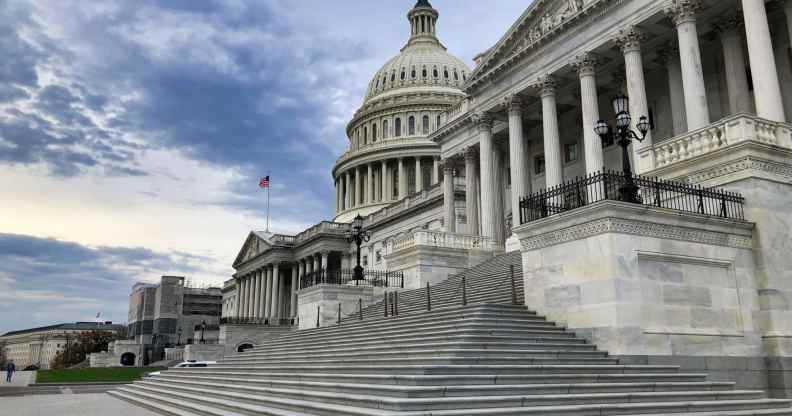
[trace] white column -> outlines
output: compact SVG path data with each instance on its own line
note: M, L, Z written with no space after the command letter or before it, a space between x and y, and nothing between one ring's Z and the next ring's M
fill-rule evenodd
M387 170L387 161L383 160L381 163L381 176L380 174L382 180L380 192L380 198L381 202L385 202L389 200L387 192L388 192L388 182L389 176Z
M345 175L345 199L344 197L345 203L345 210L349 210L352 206L352 187L351 170L348 170Z
M668 79L669 97L671 109L673 134L675 136L683 134L688 131L687 126L686 110L681 68L680 61L680 56L677 45L660 51L660 60L666 67Z
M422 168L421 159L419 156L415 158L415 167L416 177L415 184L416 182L415 189L416 193L420 193L423 189L423 183Z
M666 12L676 24L678 37L683 85L685 100L688 126L690 130L697 130L708 125L710 121L708 105L696 23L696 14L702 7L699 0L683 0L673 2Z
M558 123L555 79L549 75L541 78L538 85L542 101L543 119L544 153L545 157L545 178L546 188L553 187L562 183L563 179L563 168L561 156L559 127Z
M241 305L242 293L242 279L237 277L236 282L236 288L235 311L235 317L238 318L242 316L242 309Z
M479 227L479 200L477 180L478 174L476 165L479 157L478 152L475 147L470 147L466 148L465 157L466 189L466 214L467 218L468 234L473 235L480 235Z
M250 274L248 277L248 294L247 298L248 312L248 317L254 317L255 313L254 309L255 305L255 288L254 275Z
M444 175L443 174L444 204L444 214L446 232L452 233L456 232L455 202L454 189L454 180L453 175L454 167L452 162L450 159L446 159L443 165L443 169Z
M495 233L493 237L496 242L503 243L505 240L505 212L504 208L505 178L504 152L499 145L494 145L492 154L494 179L495 186L494 187L494 227Z
M279 268L277 264L273 268L272 290L271 305L272 303L271 312L271 319L276 322L280 317L280 309L279 311L280 303L280 281Z
M266 310L265 306L266 306L267 293L266 289L267 275L267 269L265 268L260 271L261 277L261 301L259 307L259 315L262 319L266 318Z
M366 198L366 204L373 204L375 201L375 188L374 171L374 167L371 163L367 165L367 180L366 187L367 185Z
M595 172L602 171L604 167L604 161L602 147L602 139L595 133L594 126L600 118L598 102L598 97L596 75L596 62L590 54L585 54L576 58L575 65L578 71L581 87L581 104L584 141L586 174L591 174Z
M630 111L632 119L632 129L637 132L638 130L636 126L641 116L649 116L641 48L641 42L643 38L643 34L635 27L630 27L621 31L617 41L620 45L625 58L625 62L627 89L627 94L629 98ZM652 135L650 131L642 143L633 142L633 150L634 160L638 160L637 153L640 148L647 147L652 145Z
M266 269L267 273L266 295L265 298L266 305L265 306L265 317L268 319L272 319L272 304L273 282L273 265L268 265Z
M769 28L767 15L764 0L742 0L742 7L744 16L749 58L753 82L757 114L760 117L779 122L786 122L785 117L783 103L778 75Z
M292 268L292 278L291 287L292 291L291 295L290 312L289 317L293 319L297 316L297 306L299 285L298 281L299 273L299 267L298 263L295 263Z
M360 206L364 198L362 198L363 190L363 180L362 171L360 166L355 168L355 189L354 202L354 206Z
M475 116L475 122L477 123L479 132L479 167L481 186L481 235L493 238L497 236L495 228L495 198L498 197L495 193L495 173L493 169L493 150L492 127L492 118L486 114L480 114Z
M398 200L401 200L407 196L408 185L407 172L404 162L404 158L398 158Z
M435 157L433 159L432 177L431 182L432 180L432 185L439 183L439 176L440 162L439 158Z
M260 310L261 294L261 271L256 271L253 276L254 288L254 295L253 318L260 318L260 313L259 315Z
M329 252L327 251L323 251L319 253L320 259L321 270L327 270L329 261Z
M716 27L719 33L722 44L724 59L724 66L727 84L730 114L747 113L752 113L752 106L750 100L750 94L746 71L746 61L743 49L743 42L742 31L743 27L741 18L736 15L732 15L718 23Z
M509 143L510 165L511 189L511 207L512 211L513 225L519 225L520 198L527 196L530 191L530 187L528 175L528 166L527 162L523 129L522 114L522 101L520 97L516 95L507 96L507 102L509 126Z

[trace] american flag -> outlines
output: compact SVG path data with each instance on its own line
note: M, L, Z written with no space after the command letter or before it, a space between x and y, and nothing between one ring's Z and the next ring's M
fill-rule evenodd
M264 176L266 177L262 177L259 183L260 188L265 189L265 188L269 188L270 184L270 177L268 176Z

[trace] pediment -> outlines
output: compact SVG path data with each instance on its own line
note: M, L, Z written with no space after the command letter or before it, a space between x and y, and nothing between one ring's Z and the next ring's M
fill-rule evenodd
M470 78L469 84L473 83L494 68L507 61L514 55L549 36L563 30L566 24L588 8L602 0L536 0L520 17L507 32L485 56L480 63L474 70Z
M235 268L239 265L254 258L260 254L267 251L272 247L271 244L255 232L251 232L246 239L233 264Z

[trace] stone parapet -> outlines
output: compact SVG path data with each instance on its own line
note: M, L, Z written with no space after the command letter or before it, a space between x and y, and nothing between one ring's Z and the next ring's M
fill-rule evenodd
M335 325L339 324L339 307L341 319L358 311L360 307L364 308L382 298L382 294L385 289L366 286L320 284L298 291L298 307L299 329L305 329Z

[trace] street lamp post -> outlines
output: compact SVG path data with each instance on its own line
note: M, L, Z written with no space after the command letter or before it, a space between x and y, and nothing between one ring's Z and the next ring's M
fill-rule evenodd
M361 265L361 243L370 241L371 236L368 231L363 229L363 216L357 215L354 219L347 234L347 238L349 242L354 242L357 247L357 264L354 268L353 275L353 280L358 281L365 279L363 267Z
M615 122L616 129L615 132L605 120L599 120L594 127L595 132L598 134L603 142L607 142L611 138L618 143L622 150L622 169L625 180L625 184L619 189L620 193L620 200L632 203L640 203L641 199L638 194L638 187L635 183L630 161L628 148L633 139L642 142L646 137L650 128L650 124L648 119L645 115L640 116L637 125L640 135L629 128L632 120L629 111L629 99L625 96L619 96L613 99L613 103L616 121Z
M177 332L177 337L178 335L177 342L177 346L181 346L180 342L182 333L182 331L181 327L178 327Z
M205 344L206 342L204 336L205 331L206 327L206 323L205 320L203 320L201 326L201 337L200 342L201 344Z

